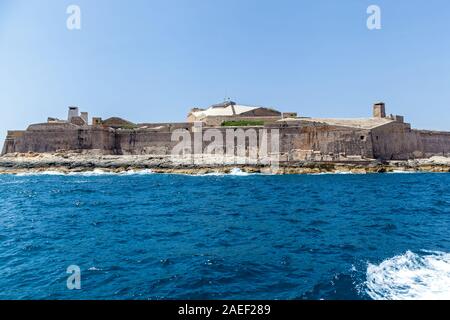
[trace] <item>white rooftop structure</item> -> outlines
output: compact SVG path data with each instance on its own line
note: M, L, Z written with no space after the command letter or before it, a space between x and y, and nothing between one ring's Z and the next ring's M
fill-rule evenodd
M239 105L235 104L237 105L219 106L212 106L205 110L201 110L192 112L192 116L193 115L197 118L201 119L210 116L229 116L238 115L260 108L258 107L254 107L242 105Z

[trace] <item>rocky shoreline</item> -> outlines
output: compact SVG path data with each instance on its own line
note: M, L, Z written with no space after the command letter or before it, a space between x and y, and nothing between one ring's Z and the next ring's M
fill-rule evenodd
M36 153L18 154L8 154L0 157L0 174L14 174L50 172L65 173L79 173L95 171L109 173L122 173L146 170L155 173L192 174L229 173L238 168L240 172L249 173L282 174L305 174L350 173L362 174L371 173L420 172L450 172L450 158L442 157L436 157L403 161L395 161L381 162L374 160L370 160L346 162L311 162L301 161L281 163L275 168L268 165L257 164L253 165L241 165L234 162L226 163L215 158L206 158L198 159L194 164L190 161L175 161L169 156L135 155L112 155L68 153L40 154Z

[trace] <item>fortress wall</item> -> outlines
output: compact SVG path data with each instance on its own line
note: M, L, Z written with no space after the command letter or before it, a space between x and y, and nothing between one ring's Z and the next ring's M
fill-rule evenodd
M141 154L164 155L170 154L179 141L171 141L174 130L184 128L183 126L175 126L172 128L161 130L112 130L99 127L78 127L50 125L36 125L31 127L19 136L9 136L6 140L3 149L3 153L12 153L16 152L20 153L35 152L39 153L54 152L61 150L89 150L94 149L101 150L107 154ZM241 128L228 128L214 128L215 132L219 132L222 136L223 145L226 146L227 131L241 130ZM244 131L248 132L253 129L255 133L259 133L260 127L250 128L244 128ZM185 130L191 134L191 147L194 147L193 142L194 134L190 126L191 130ZM212 142L211 141L203 141L203 148L205 148ZM203 127L203 134L209 128Z
M12 137L8 137L4 147L6 153L18 152L20 153L35 152L39 153L50 152L55 152L59 150L72 150L99 149L110 153L113 148L114 136L109 130L101 129L92 129L86 128L82 129L78 129L55 126L48 126L45 128L39 125L34 131L33 127L26 131L20 136Z
M173 147L178 142L172 142L171 137L172 133L168 131L161 132L157 131L131 130L118 130L115 135L115 151L119 154L134 154L132 155L149 154L164 155L169 154Z
M54 152L61 149L68 150L72 150L77 149L77 131L73 130L68 131L52 130L47 131L42 131L36 132L32 131L28 131L24 133L23 137L15 139L14 148L14 152L26 153L27 152L36 152L40 153L47 152Z
M278 123L271 123L264 128L268 130L268 144L270 153L270 130L279 128L280 140L279 152L287 155L287 159L296 160L310 160L331 161L348 156L360 156L364 158L377 158L387 160L402 160L412 158L429 157L435 155L450 155L450 133L434 131L412 130L408 124L394 122L370 130L328 125L324 123L318 123L307 121L302 121L294 124ZM175 129L188 128L187 132L191 133L191 147L195 146L193 142L194 133L191 124L181 124L150 130L115 130L99 127L81 127L65 124L46 124L32 125L25 131L9 131L1 153L54 152L61 150L89 150L94 149L101 150L106 154L141 154L164 155L170 154L179 141L171 141L172 135ZM259 132L263 127L247 127L243 128L219 127L213 129L222 135L223 145L226 145L227 131L243 130L248 133L258 133L257 137L260 138ZM211 141L203 141L204 150ZM211 127L203 127L203 134Z
M2 149L1 155L14 152L15 147L15 143L17 139L19 139L24 136L25 131L22 131L16 130L14 131L7 131L7 135Z
M142 154L165 155L169 155L177 144L179 144L179 141L171 141L173 132L173 130L169 131L135 130L120 130L116 132L115 137L116 141L115 148L119 154ZM225 150L227 135L227 131L233 133L242 129L248 134L256 133L256 140L259 146L259 130L264 129L260 127L253 127L239 128L225 127L210 129L212 128L203 127L203 150L215 141L213 137L210 142L205 136L206 130L215 130L208 133L217 133L221 136L223 145ZM194 137L195 133L191 130L186 130L190 135L190 145L193 151L194 149ZM246 143L247 149L249 142L247 137ZM272 138L271 137L269 132L268 139ZM235 138L235 144L237 144L237 138Z
M333 160L340 156L360 156L364 158L373 158L372 145L370 130L333 126L323 124L304 122L297 128L288 128L283 130L282 141L283 151L288 152L293 151L304 156L297 156L297 160L307 160L312 152L320 156L319 159L326 159Z
M6 138L2 149L1 155L4 155L8 153L13 153L14 151L14 149L15 139L10 138Z
M277 127L280 131L280 152L288 154L295 150L309 150L325 156L332 155L332 158L341 154L347 156L361 156L365 158L396 159L400 160L412 158L429 157L435 155L450 154L450 133L443 132L412 130L408 124L394 122L371 130L335 126L306 122L298 126L286 126L275 124L267 126L270 140L270 129ZM77 136L79 148L86 149L100 149L113 150L120 154L169 154L179 141L171 141L172 131L185 127L181 124L162 131L140 130L119 130L109 135L101 135L97 132L83 133ZM215 129L222 134L224 146L227 130L243 129L247 132L253 129L258 133L261 127L234 128L230 127L220 127ZM203 148L207 147L210 142L204 141ZM193 139L194 134L189 130ZM204 127L203 132L208 129Z
M55 152L59 150L83 150L96 149L101 150L105 153L118 154L141 154L164 155L170 154L179 141L171 141L173 130L181 126L159 130L112 130L99 127L84 127L50 126L40 125L31 127L20 136L7 139L5 143L3 152L7 153L18 152L23 153L30 152ZM266 127L268 141L267 146L270 153L271 129L279 129L280 143L278 152L289 154L294 150L301 150L314 151L326 156L344 154L371 157L372 153L371 139L367 138L369 134L367 130L355 130L350 128L334 127L309 123L302 126L286 126L278 124L272 124ZM248 127L242 128L221 127L212 129L222 135L222 142L225 147L227 140L227 132L233 134L242 130L250 135L256 134L258 147L260 143L262 127ZM195 134L191 130L187 130L191 136L191 147L194 147L193 139ZM203 149L210 145L211 141L204 140ZM203 127L203 134L209 128ZM247 135L246 142L247 149L249 144ZM235 146L237 143L237 138L235 138Z
M396 123L390 123L372 130L372 136L374 155L375 158L387 160L402 160L412 158L415 156L420 157L423 148L416 133L411 130L408 124Z
M424 158L439 155L446 155L450 154L450 133L433 131L415 130L411 130L409 124L392 123L381 127L373 129L372 137L374 148L374 157L388 160L400 160L416 158Z
M115 134L113 130L101 128L94 128L96 127L90 129L81 131L83 132L78 132L78 135L84 137L83 143L80 144L82 149L92 149L103 150L107 154L113 153L115 145Z
M9 130L11 131L7 131L7 138L9 138L13 139L22 137L25 131L23 130Z
M245 149L249 156L250 154L250 148L254 146L254 144L250 145L250 141L256 144L258 150L258 154L262 157L268 156L271 153L283 153L283 146L282 131L284 130L276 126L270 127L271 126L263 127L259 126L255 127L248 126L250 127L230 127L214 128L223 135L223 142L224 146L233 144L237 147L243 141L239 137L244 133L245 143ZM279 142L278 147L272 148L272 129L278 129ZM239 155L236 147L233 154ZM211 142L205 141L204 148ZM226 148L225 152L229 152ZM260 150L262 146L263 150Z
M419 130L413 130L413 132L417 137L419 147L420 146L424 156L428 157L436 155L442 156L446 156L450 155L450 133L448 132L431 131Z

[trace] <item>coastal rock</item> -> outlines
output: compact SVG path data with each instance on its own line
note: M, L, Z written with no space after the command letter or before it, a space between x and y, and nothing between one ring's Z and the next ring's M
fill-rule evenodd
M97 169L105 172L120 173L147 169L157 173L194 174L230 173L233 168L237 168L246 173L283 174L310 174L333 173L352 173L356 174L400 172L435 172L439 173L450 172L450 158L440 157L434 157L427 159L419 159L404 161L390 161L384 163L374 160L369 160L358 162L322 162L300 161L289 163L281 163L276 167L260 164L248 165L237 165L231 162L225 163L215 156L210 158L204 157L194 163L188 159L173 159L169 156L129 155L103 155L87 153L64 152L36 154L32 153L20 154L8 154L0 157L0 174L14 174L28 172L57 171L63 173L92 171Z

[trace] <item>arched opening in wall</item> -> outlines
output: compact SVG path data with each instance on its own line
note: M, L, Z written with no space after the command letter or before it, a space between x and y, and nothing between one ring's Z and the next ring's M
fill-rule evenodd
M360 136L360 140L362 141L366 141L366 137L364 136Z

